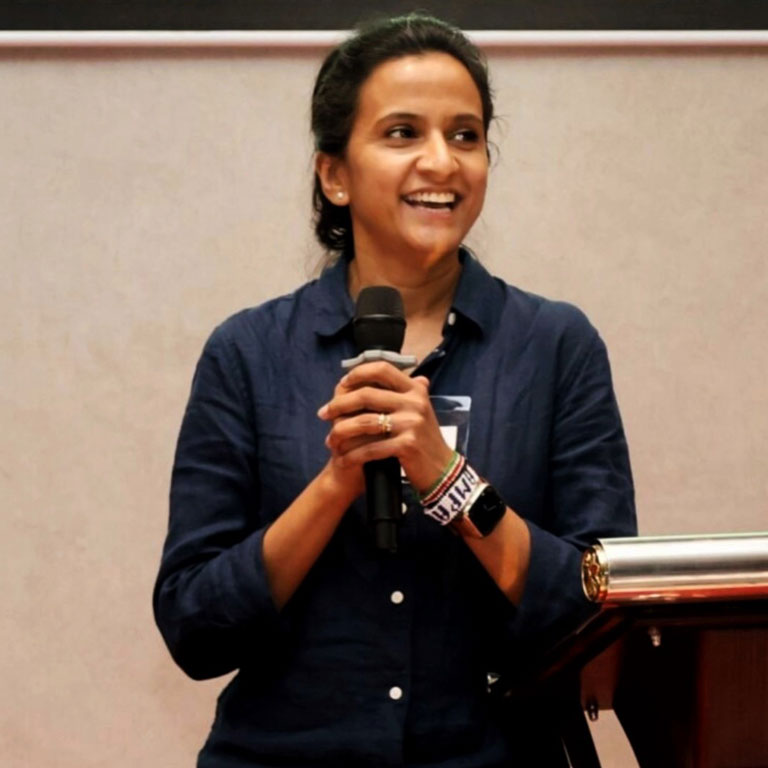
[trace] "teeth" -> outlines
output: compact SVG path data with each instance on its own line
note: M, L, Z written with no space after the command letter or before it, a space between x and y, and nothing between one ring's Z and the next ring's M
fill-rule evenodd
M405 197L408 202L426 203L443 204L453 204L456 199L456 195L451 192L439 193L441 192L421 192Z

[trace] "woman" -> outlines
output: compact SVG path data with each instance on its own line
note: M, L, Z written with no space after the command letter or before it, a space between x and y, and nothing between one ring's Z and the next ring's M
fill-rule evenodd
M331 52L320 70L313 95L312 125L317 147L315 202L318 238L339 260L295 293L237 314L216 329L203 350L182 425L173 472L170 525L154 596L156 619L175 661L198 680L240 670L219 699L215 723L197 764L204 766L412 765L479 766L522 764L520 756L534 750L537 765L553 764L560 742L546 721L535 726L503 721L487 695L487 674L526 665L534 651L580 623L590 610L579 585L580 551L597 536L633 534L635 525L630 467L603 343L578 309L525 293L491 277L461 244L482 209L488 173L487 133L493 110L484 59L459 31L431 18L412 16L372 25ZM403 352L418 358L416 369L404 372L385 362L366 362L341 377L341 360L355 356L351 330L354 298L369 285L395 286L402 294L407 322ZM380 553L372 543L364 512L364 462L396 456L409 483L397 554ZM430 396L471 397L468 440L457 446L445 442ZM468 491L454 507L443 502L461 487Z

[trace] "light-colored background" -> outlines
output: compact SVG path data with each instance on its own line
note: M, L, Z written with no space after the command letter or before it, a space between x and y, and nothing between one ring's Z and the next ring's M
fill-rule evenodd
M195 684L174 667L152 622L150 595L166 524L168 481L175 439L195 362L207 333L225 316L302 283L319 259L309 228L308 96L320 54L36 53L19 51L0 54L0 504L0 756L7 767L191 766L209 727L221 680ZM501 119L493 129L499 148L486 210L470 241L491 270L526 289L575 302L586 310L608 343L633 459L642 534L768 529L768 331L766 253L768 237L768 52L662 51L492 54L491 61ZM596 728L606 768L632 765L606 714Z

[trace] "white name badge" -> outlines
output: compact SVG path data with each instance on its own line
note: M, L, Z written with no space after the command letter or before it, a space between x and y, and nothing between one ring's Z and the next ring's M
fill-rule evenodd
M446 425L444 426L440 426L440 431L444 440L448 446L455 450L458 443L458 427L454 425Z
M449 446L463 454L466 454L468 444L471 403L471 396L452 396L440 395L429 397L444 439Z

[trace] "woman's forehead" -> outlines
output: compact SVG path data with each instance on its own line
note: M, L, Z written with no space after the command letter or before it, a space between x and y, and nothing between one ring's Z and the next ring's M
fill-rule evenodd
M473 113L482 119L482 103L479 91L469 72L463 64L451 55L440 52L427 52L423 54L405 56L386 61L376 67L361 88L358 104L358 117L366 117L374 120L390 112L396 113L407 112L416 114L440 104L447 108L454 107L459 113Z

